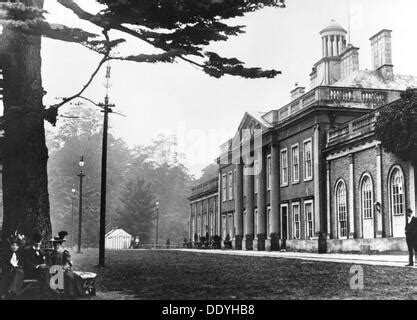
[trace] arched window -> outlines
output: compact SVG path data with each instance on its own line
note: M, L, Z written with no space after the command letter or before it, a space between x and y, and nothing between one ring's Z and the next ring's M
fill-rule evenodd
M339 225L339 237L347 237L348 233L347 222L347 206L346 187L345 183L343 181L339 181L336 186L335 199L337 217Z
M395 168L392 173L390 183L391 203L391 207L393 215L403 215L405 212L404 208L405 208L404 185L404 180L402 172L399 168Z
M372 219L373 217L373 184L371 179L369 175L365 175L362 180L361 187L361 204L362 214L364 219Z

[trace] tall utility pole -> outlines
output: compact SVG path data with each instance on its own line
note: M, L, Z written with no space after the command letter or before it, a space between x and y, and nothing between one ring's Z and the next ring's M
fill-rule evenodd
M104 114L103 134L102 151L102 157L101 180L101 191L100 214L100 224L99 247L99 266L104 267L105 265L105 244L106 210L106 194L107 172L107 156L108 134L108 114L113 112L112 109L115 105L109 103L108 89L110 88L111 69L108 65L106 75L106 86L107 91L104 104L99 104Z
M83 183L83 179L85 176L83 173L83 168L85 164L83 157L82 155L80 162L79 161L80 170L80 174L77 176L80 178L79 195L79 212L78 239L78 248L77 252L80 253L81 253L81 247L82 227L82 196L83 192L82 191Z
M71 200L72 204L71 202L71 246L73 249L75 241L73 240L75 239L74 234L74 204L76 189L73 187L71 191L72 191Z

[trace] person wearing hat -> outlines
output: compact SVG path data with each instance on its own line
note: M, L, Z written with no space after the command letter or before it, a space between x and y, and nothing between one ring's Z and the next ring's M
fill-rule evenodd
M46 257L45 252L41 249L42 241L42 235L37 232L32 237L32 245L24 249L24 263L25 279L33 279L40 280L43 286L43 289L47 289L49 286L49 269L46 263Z
M23 256L20 249L22 239L24 239L24 236L20 235L19 236L16 231L15 235L11 236L7 241L9 245L9 249L5 256L5 258L2 267L3 276L0 285L0 297L3 299L12 299L20 295L22 291L23 284L24 278L24 272L23 265L24 261Z
M417 254L417 218L413 216L413 212L410 208L406 210L406 224L405 228L406 240L409 253L409 264L405 265L407 266L414 266L414 254Z
M49 262L50 266L61 266L64 270L64 292L65 296L72 298L83 295L83 281L77 275L73 273L71 269L73 265L71 258L70 252L63 247L63 243L66 241L65 237L69 234L65 231L58 232L58 236L50 240L53 246L53 250L50 256Z

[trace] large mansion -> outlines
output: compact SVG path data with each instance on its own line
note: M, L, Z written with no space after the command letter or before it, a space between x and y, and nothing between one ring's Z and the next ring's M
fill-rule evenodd
M346 41L347 31L334 21L320 32L321 37L322 57L314 66L310 74L311 90L297 86L291 93L291 103L265 113L245 113L235 136L225 143L218 159L218 177L193 188L190 198L190 238L219 235L224 239L229 235L235 250L292 250L318 251L319 239L325 239L328 252L363 252L404 250L406 246L404 239L405 212L408 207L416 211L416 185L414 167L382 149L379 141L375 139L374 126L377 115L381 109L399 99L402 91L409 87L417 87L417 77L395 74L391 50L391 31L384 29L370 38L372 57L372 70L359 70L359 49Z

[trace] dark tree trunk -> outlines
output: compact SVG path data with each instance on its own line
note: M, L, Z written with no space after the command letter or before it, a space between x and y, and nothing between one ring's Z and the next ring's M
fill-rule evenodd
M26 35L8 26L4 28L0 43L1 65L3 69L4 85L4 125L5 129L3 163L3 202L4 208L3 231L3 239L16 231L30 237L35 231L39 231L46 237L51 236L51 227L48 188L47 169L48 151L45 143L43 93L41 74L41 38ZM26 0L21 2L43 8L43 0Z

